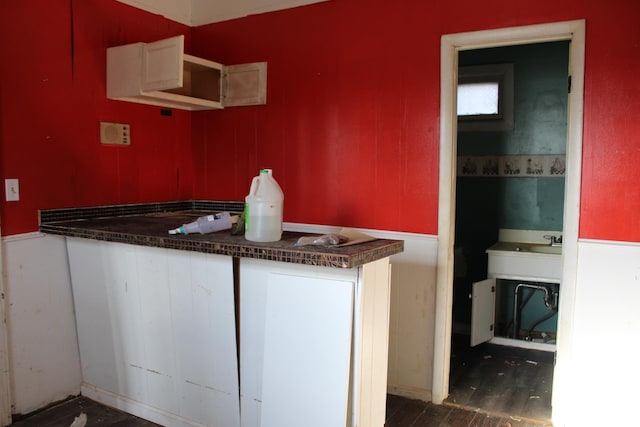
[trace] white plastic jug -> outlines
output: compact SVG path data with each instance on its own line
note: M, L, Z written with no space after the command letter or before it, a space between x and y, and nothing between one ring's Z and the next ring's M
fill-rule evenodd
M245 239L257 242L271 242L280 240L282 236L283 226L283 203L284 195L279 185L273 177L271 169L261 169L259 176L254 177L251 184L250 191L245 200Z

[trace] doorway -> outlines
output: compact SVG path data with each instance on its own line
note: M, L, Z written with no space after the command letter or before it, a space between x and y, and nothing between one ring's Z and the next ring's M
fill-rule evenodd
M456 100L458 76L458 52L466 50L564 40L569 40L569 73L573 82L568 101L566 169L564 203L562 268L558 328L557 352L554 370L553 399L553 420L562 417L562 402L569 385L564 379L563 370L564 354L568 359L572 333L573 307L575 299L577 247L580 192L580 178L582 143L582 122L585 21L564 22L448 35L443 36L441 46L441 87L440 174L437 275L436 282L436 308L432 400L440 405L447 397L449 392L453 296L455 218L457 145L457 123Z
M487 249L511 235L518 236L518 242L528 238L562 235L564 203L564 169L566 146L568 59L569 41L550 42L469 50L458 52L459 82L475 88L494 80L501 96L490 99L502 106L498 115L494 104L486 116L468 115L458 119L455 230L454 248L453 331L451 346L450 383L448 403L523 418L550 420L553 355L557 328L557 307L558 283L525 283L525 271L517 270L522 277L514 281L513 272L500 279L486 279L495 276L495 265L489 272ZM487 93L469 96L469 108L481 109L473 101L487 99ZM560 255L544 255L554 263L559 265ZM542 262L537 254L532 261ZM514 303L518 303L518 310L513 311ZM520 301L513 297L520 294Z

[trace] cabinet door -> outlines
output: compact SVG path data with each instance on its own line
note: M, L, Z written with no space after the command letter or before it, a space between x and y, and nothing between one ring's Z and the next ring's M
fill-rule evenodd
M354 283L349 281L273 273L268 276L264 328L264 352L261 426L295 427L303 424L307 426L346 426L352 331L352 319Z
M223 107L255 105L262 105L266 103L267 62L258 62L228 66L224 66L224 78L222 83L223 103Z
M77 238L67 238L67 242L83 377L83 393L94 399L163 425L202 425L239 427L240 423L238 372L236 345L232 259L226 256L139 246Z
M120 337L122 323L113 321L113 313L120 313L122 309L120 300L113 301L115 282L122 271L135 271L133 263L123 256L121 264L117 264L117 273L105 266L104 259L110 258L101 244L85 239L67 237L67 246L79 345L83 382L106 390L110 392L124 394L121 386L123 379L121 375L124 357L129 357L133 360L131 364L138 362L137 357L140 353L140 346L136 343L134 348L128 347L131 341ZM138 330L138 324L128 324L131 330ZM127 322L132 320L125 315L121 318ZM138 379L134 379L124 384L128 385ZM138 397L130 394L131 399ZM130 255L127 251L123 251L125 255Z
M198 425L240 427L239 392L234 301L233 270L231 257L227 256L175 250L169 250L167 259L168 267L167 278L170 290L170 308L163 316L171 319L171 329L173 333L173 344L170 348L175 355L175 370L177 397L176 402L180 407L179 414L184 418L195 421Z
M154 91L178 88L183 86L184 37L184 35L161 40L156 42L148 43L144 46L142 60L142 80L141 85L143 91Z
M495 279L488 279L483 281L472 283L472 308L471 331L471 340L470 344L472 347L487 341L493 338L494 330L495 302Z

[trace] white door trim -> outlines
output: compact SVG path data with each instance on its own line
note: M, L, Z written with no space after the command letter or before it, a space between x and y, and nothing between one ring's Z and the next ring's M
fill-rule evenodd
M434 350L434 363L432 393L432 402L440 404L448 396L449 378L450 339L452 326L453 282L453 254L455 219L455 196L457 124L456 105L458 58L458 51L483 48L563 40L570 40L569 57L569 72L572 77L572 90L568 97L569 109L567 131L564 225L563 270L559 314L556 367L554 373L553 402L554 420L562 418L562 396L570 390L570 384L564 380L565 366L571 358L571 348L576 287L582 144L585 32L585 20L571 21L473 32L444 35L441 40L440 149L438 240Z

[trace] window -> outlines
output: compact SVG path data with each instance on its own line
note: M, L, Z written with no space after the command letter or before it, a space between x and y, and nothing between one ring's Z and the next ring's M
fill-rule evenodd
M500 84L497 82L483 82L481 83L466 83L458 85L457 101L458 103L458 115L466 119L470 116L479 116L486 115L494 116L499 114L499 94Z
M457 99L458 131L500 131L513 129L513 64L498 64L494 65L468 66L459 68Z

